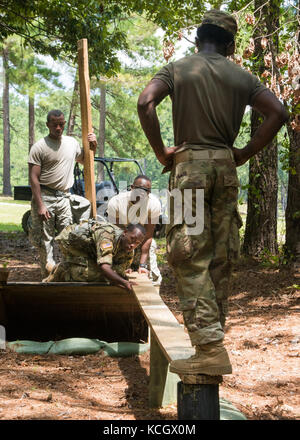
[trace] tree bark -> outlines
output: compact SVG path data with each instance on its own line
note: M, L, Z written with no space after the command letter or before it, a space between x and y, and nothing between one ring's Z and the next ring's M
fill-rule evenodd
M286 237L285 246L286 254L296 260L296 268L297 266L300 274L300 132L292 129L291 125L288 123L288 134L290 142L289 161L289 170L288 189L287 204L285 213L286 227ZM292 116L297 115L299 111L299 103L292 106ZM297 14L299 22L300 14L300 0L299 0L298 5L299 6ZM300 44L300 32L298 29L298 44Z
M251 256L259 256L262 251L266 250L274 254L278 253L277 230L277 198L278 192L277 137L273 141L254 157L249 161L249 178L246 225L243 247L243 254ZM270 50L272 54L273 74L278 75L278 70L276 67L276 56L278 52L278 39L277 34L273 32L279 26L279 4L276 0L271 3L266 4L258 14L260 15L259 22L254 34L255 42L255 50L254 55L257 68L256 73L261 74L265 70L264 59L264 54L260 42L260 37L266 34L274 34L270 39ZM262 122L261 117L257 112L252 111L251 118L251 137ZM265 3L263 0L255 0L255 11Z
M9 104L9 63L8 65L9 49L5 44L2 51L3 61L3 119L3 195L12 196L10 177L10 127Z
M34 95L29 95L28 99L29 111L29 152L35 141L35 99ZM28 183L30 186L30 179L28 175Z
M286 227L286 238L285 245L287 254L295 259L300 263L300 151L299 147L300 143L300 132L295 131L288 125L288 133L290 141L289 164L289 173L288 190L287 205L285 213Z
M278 188L277 165L277 142L275 138L273 142L249 161L249 178L246 225L243 249L243 253L250 256L259 256L263 250L267 250L273 254L278 253L277 234L277 196ZM253 111L252 120L253 132L257 126L253 120L257 119L257 113Z
M106 84L101 82L100 87L100 98L99 113L100 113L99 126L98 150L99 157L104 157L105 141L105 133L106 111ZM97 177L97 181L98 183L104 180L104 171L103 164L99 163L98 162Z
M28 100L29 106L29 152L34 142L35 144L35 99L34 95L30 95Z

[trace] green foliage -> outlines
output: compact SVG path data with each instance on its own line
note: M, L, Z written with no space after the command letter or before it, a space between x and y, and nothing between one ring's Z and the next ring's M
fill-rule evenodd
M162 167L156 158L140 126L136 107L139 94L157 70L165 63L162 54L162 45L160 39L156 34L157 26L137 16L123 21L123 27L128 33L129 48L127 52L128 57L123 63L122 69L118 76L110 79L106 78L101 78L106 88L106 118L105 141L105 156L133 157L141 161L146 173L154 180L153 185L156 189L167 188L168 175L161 175ZM171 106L171 102L168 98L158 108L158 112L161 123L162 135L166 145L173 145L173 136ZM99 118L99 82L92 80L92 90L94 130L97 134L99 130L96 122ZM127 176L129 181L133 173L129 172ZM122 173L118 173L117 179L121 180Z
M71 92L57 90L57 75L37 58L27 46L29 45L36 51L46 54L50 53L54 58L76 60L78 39L87 37L89 46L90 74L104 75L100 79L106 83L107 93L107 111L105 155L110 156L133 157L142 161L146 168L146 172L153 181L153 187L158 189L167 188L169 174L161 174L162 169L147 141L141 129L136 110L138 95L157 70L165 63L162 50L162 38L177 40L179 30L200 23L205 8L210 8L199 1L180 2L163 0L139 1L130 0L110 1L71 0L67 2L59 0L34 0L30 2L18 0L8 0L1 3L0 35L5 38L15 30L17 34L22 36L23 43L14 49L11 59L11 68L15 66L17 75L14 79L20 93L29 93L32 88L37 95L35 115L36 140L48 133L45 125L46 113L53 108L60 108L68 117L71 99ZM27 184L27 150L28 128L27 105L22 98L11 90L11 172L13 185ZM157 109L161 125L162 136L166 146L173 146L172 116L170 99L165 99ZM240 15L238 47L240 53L248 44L253 28L242 20L246 12L253 11L253 2ZM93 105L93 120L94 130L98 135L99 105L99 82L91 78L91 90ZM250 112L246 111L240 132L235 142L236 148L243 148L250 139ZM241 185L239 198L240 204L247 200L248 170L248 163L238 168L238 174ZM286 152L289 140L283 139L281 148L283 165L279 170L282 186L287 184ZM241 11L248 1L229 2L229 10ZM74 135L80 142L81 138L80 121L78 117ZM157 33L158 26L165 31L164 36L160 38ZM219 7L220 1L210 2L212 7ZM0 153L0 179L2 171L2 154ZM288 35L289 29L285 27L282 31ZM0 126L0 138L2 138L2 126ZM124 178L121 170L118 178ZM118 69L120 74L112 76Z
M146 19L155 23L163 29L168 37L174 36L180 28L184 27L191 23L199 22L205 6L195 0L184 2L161 0L144 1L136 0L112 0L108 1L84 0L69 0L68 2L59 0L3 0L0 6L0 35L3 40L14 33L23 37L26 45L30 45L36 52L50 55L55 58L64 56L74 63L77 55L77 41L83 38L88 38L90 57L90 72L97 75L102 74L111 75L120 69L120 62L118 58L118 51L127 50L128 46L127 36L123 24L124 19L136 14L147 17Z
M10 115L11 137L11 178L12 186L28 184L28 167L27 163L28 151L28 103L24 101L24 97L11 93L10 98ZM68 116L69 108L69 102L70 94L56 91L52 92L49 90L49 95L40 97L37 101L35 120L36 140L48 134L48 130L46 126L46 114L53 108L61 108ZM2 183L3 169L3 125L0 123L0 180Z
M0 231L3 232L13 232L22 231L22 227L23 226L12 223L1 223L0 221Z
M157 261L159 266L162 266L167 263L166 254L166 242L165 238L158 238L157 240L156 238L157 248L156 254L157 256Z
M18 92L24 95L33 96L36 94L42 94L48 92L49 87L53 89L54 87L61 88L61 85L58 80L59 74L48 67L44 61L36 56L36 55L30 47L24 47L22 39L18 36L10 37L5 41L9 48L9 52L10 68L9 72L10 78L10 82L14 84Z
M287 289L300 290L300 285L296 284L292 284L294 285L287 287Z
M290 261L290 256L288 256L284 247L283 245L279 250L278 254L274 255L267 249L266 248L261 252L260 256L260 260L263 267L269 268L273 268L275 269L281 267L279 266L287 265Z
M1 4L0 34L3 39L14 33L23 37L26 45L30 45L37 53L49 54L56 58L60 56L66 56L70 60L75 61L77 54L77 40L88 37L90 43L91 65L91 70L105 72L112 71L120 66L115 52L125 45L125 36L113 26L113 20L120 16L121 11L115 2L106 6L102 13L100 4L96 1L84 0L71 0L67 2L58 0L33 0L29 2L21 0L3 0Z

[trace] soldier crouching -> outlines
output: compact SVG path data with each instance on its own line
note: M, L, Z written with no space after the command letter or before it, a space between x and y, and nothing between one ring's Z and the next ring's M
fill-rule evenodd
M48 277L42 282L108 282L128 290L132 290L132 282L128 281L126 271L130 268L134 255L134 251L143 241L145 237L145 231L144 227L138 224L129 224L125 230L109 223L101 223L94 220L91 220L67 226L56 238L63 256L63 261L56 265Z

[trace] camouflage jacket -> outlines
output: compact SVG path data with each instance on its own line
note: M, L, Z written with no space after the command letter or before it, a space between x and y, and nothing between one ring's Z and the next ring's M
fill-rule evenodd
M111 265L114 270L120 275L125 277L125 272L130 266L134 255L133 251L127 252L121 248L121 236L124 231L115 225L108 223L101 223L94 220L85 220L77 224L73 224L66 227L56 238L65 259L71 262L76 257L84 257L89 259L100 265L105 263Z

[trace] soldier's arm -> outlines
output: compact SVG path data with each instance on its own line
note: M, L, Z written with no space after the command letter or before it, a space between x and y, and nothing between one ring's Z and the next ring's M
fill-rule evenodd
M97 258L97 262L99 269L108 280L113 284L131 291L131 283L127 280L123 278L112 268L113 264L113 242L112 238L109 233L104 233L98 230L93 233L93 238L95 242L96 248Z
M38 209L38 213L42 221L47 221L51 216L51 215L45 206L42 199L41 195L40 182L39 180L41 171L41 167L38 165L29 163L29 176L32 193L34 199L37 205Z
M264 116L264 120L263 122L256 131L248 144L242 149L233 148L236 163L238 167L243 164L253 156L263 149L264 147L270 143L282 126L288 119L288 115L283 106L273 93L268 90L264 90L254 99L253 108Z
M161 135L160 126L156 110L156 106L169 94L169 87L165 82L159 79L152 79L140 95L138 101L137 109L141 125L146 136L157 158L161 164L166 165L170 164L172 161L175 150L176 152L176 147L165 148Z
M113 284L126 289L130 291L135 283L126 280L117 274L112 268L110 264L104 263L100 265L100 268L106 278Z

